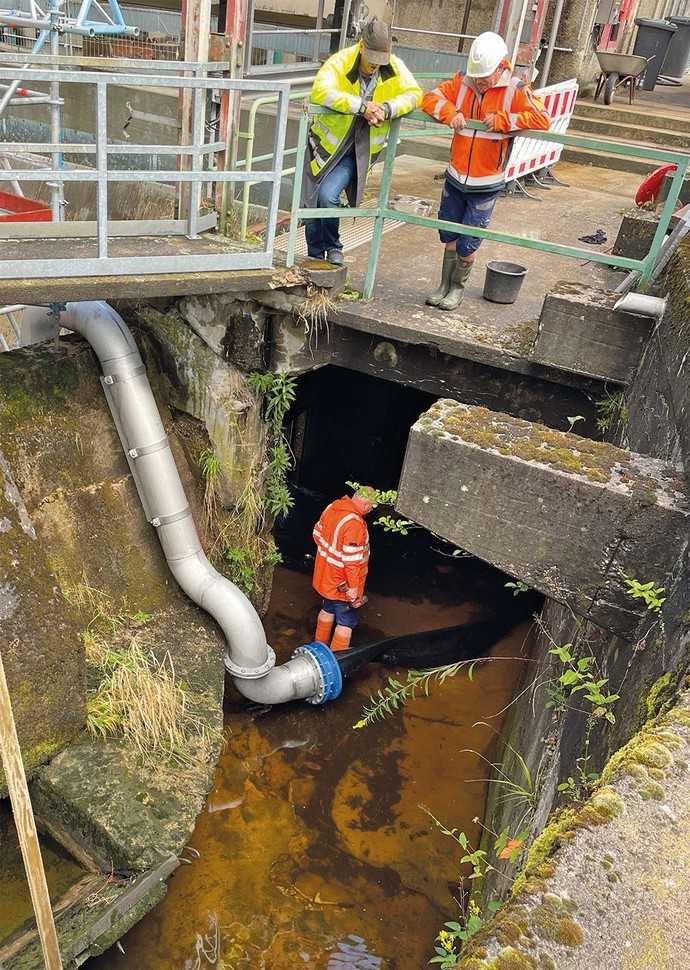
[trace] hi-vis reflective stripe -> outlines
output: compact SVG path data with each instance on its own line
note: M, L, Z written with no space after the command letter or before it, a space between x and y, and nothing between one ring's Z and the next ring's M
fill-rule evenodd
M478 130L464 128L459 131L456 131L456 135L462 137L471 138L476 136L478 139L493 140L502 140L506 138L506 134L499 132L478 131Z
M450 163L447 169L448 173L462 185L481 186L502 185L504 180L502 173L495 173L487 176L479 177L458 173Z
M459 110L463 102L466 92L470 90L469 86L463 81L460 86L456 100L456 108Z
M320 522L316 523L313 532L313 538L317 545L323 547L317 550L330 564L342 567L344 563L364 562L364 546L344 546L342 551L338 549L337 542L340 531L347 522L358 518L354 513L347 513L338 523L333 534L333 541L330 545L323 535L323 528ZM344 554L347 548L348 553L352 550L353 554Z
M408 112L416 107L417 101L417 95L411 92L398 95L389 101L391 108L391 117L396 117L398 113Z

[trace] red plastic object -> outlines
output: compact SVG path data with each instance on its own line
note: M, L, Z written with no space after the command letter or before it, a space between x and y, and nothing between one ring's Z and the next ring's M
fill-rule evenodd
M668 173L676 171L677 167L675 163L666 163L656 169L645 178L638 188L635 198L635 202L638 208L648 202L655 202L660 192L665 177Z
M43 202L12 194L0 190L0 223L13 222L50 222L52 218L51 209Z

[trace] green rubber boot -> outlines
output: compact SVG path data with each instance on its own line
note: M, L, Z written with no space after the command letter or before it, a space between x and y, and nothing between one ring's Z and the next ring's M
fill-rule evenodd
M452 274L450 286L446 295L438 304L439 308L445 310L455 310L462 303L465 293L465 285L471 273L472 268L472 264L458 260Z
M441 280L440 286L430 294L426 299L426 304L432 306L438 306L446 296L451 286L451 277L457 261L457 254L454 248L453 250L444 250Z

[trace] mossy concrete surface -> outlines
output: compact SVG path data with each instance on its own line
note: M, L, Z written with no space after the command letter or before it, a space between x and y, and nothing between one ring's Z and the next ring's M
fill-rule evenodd
M79 618L61 595L50 552L38 526L36 508L28 501L22 468L16 462L16 438L25 435L35 440L38 434L32 423L36 414L50 408L50 395L43 386L32 354L27 355L26 372L21 373L7 353L0 356L0 608L1 650L11 695L15 720L26 769L29 777L82 730L85 722L86 668ZM55 388L56 419L58 424L53 430L59 437L65 408L63 383ZM4 774L0 766L0 797L7 794Z
M530 357L540 364L607 381L626 384L630 382L638 366L643 349L654 323L651 319L613 308L621 296L616 292L587 284L559 282L546 295Z
M512 896L495 918L469 942L458 965L461 970L654 970L686 970L690 924L690 807L687 793L690 752L690 694L684 694L676 707L650 723L612 758L604 773L600 786L585 804L558 812L532 846Z
M18 647L9 647L9 667L25 653L29 671L20 684L14 676L14 695L41 727L39 741L47 747L43 762L84 724L84 645L80 637L95 620L89 590L119 613L147 615L144 644L160 659L169 654L178 680L193 691L200 719L219 736L222 721L224 639L214 621L181 594L167 568L155 531L146 520L100 385L98 362L85 342L70 336L57 347L50 344L0 355L0 433L3 457L0 517L0 569L8 569L7 542L13 543L11 589L2 601L8 614L13 603ZM64 831L106 872L144 872L183 850L211 784L219 744L207 744L184 770L160 757L143 762L124 742L91 740L85 735L38 771L31 790L39 823L58 836ZM188 466L166 403L159 398L159 406L195 519L202 520L201 498L195 471ZM42 716L42 694L51 698L50 716ZM149 893L151 906L163 889ZM16 964L24 968L43 965L30 962Z
M442 399L425 412L411 430L399 488L398 509L405 516L584 615L602 627L626 637L632 637L646 608L643 602L627 595L623 574L665 585L686 544L690 517L685 481L677 466L504 414Z

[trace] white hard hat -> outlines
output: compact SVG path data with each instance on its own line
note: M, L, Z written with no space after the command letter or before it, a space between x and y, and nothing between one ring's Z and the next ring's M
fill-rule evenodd
M489 76L496 70L508 53L506 44L502 37L493 32L484 32L475 38L469 52L466 72L469 77L480 78Z

